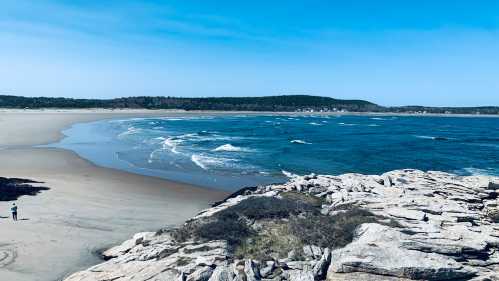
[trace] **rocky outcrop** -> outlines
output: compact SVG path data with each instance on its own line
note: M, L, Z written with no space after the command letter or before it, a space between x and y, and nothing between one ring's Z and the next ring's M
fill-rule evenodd
M45 190L49 190L49 187L39 186L44 182L39 182L27 179L15 178L8 178L0 177L0 201L15 201L20 197L25 195L34 196Z
M344 247L333 249L304 244L301 256L290 252L288 257L257 260L235 256L227 242L222 240L206 241L191 240L179 242L173 237L171 229L152 233L139 233L130 240L103 253L108 261L67 277L67 281L127 280L142 281L148 280L217 281L289 280L293 281L342 280L499 280L499 224L497 220L499 184L499 178L479 176L464 177L440 172L424 172L416 170L397 170L379 176L373 175L347 174L338 176L320 175L292 176L286 184L263 186L247 190L199 214L189 222L203 221L249 198L263 196L280 198L283 193L291 191L310 195L321 200L320 211L323 215L333 216L353 207L364 209L376 215L381 220L362 224L356 228L352 242ZM259 227L256 222L251 227Z

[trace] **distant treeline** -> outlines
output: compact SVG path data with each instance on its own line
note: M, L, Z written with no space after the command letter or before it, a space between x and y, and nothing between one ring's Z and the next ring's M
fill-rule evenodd
M195 110L250 111L286 111L309 110L319 111L322 110L343 110L359 112L372 111L379 110L379 106L369 102L361 100L342 100L325 97L302 95L290 95L259 97L231 97L197 98L161 97L148 97L144 96L120 98L103 100L101 99L83 99L61 98L5 96L0 96L0 107L9 108L31 108L35 109L42 108L117 108L172 109Z
M482 114L495 115L499 114L499 107L497 106L468 107L436 107L414 106L402 106L400 107L393 107L385 108L386 111L398 113L421 113L444 114Z
M499 107L495 106L479 107L433 107L417 106L385 107L363 100L345 100L326 97L303 95L288 95L257 97L229 97L195 98L166 97L162 96L154 97L142 96L111 99L81 99L37 97L26 97L6 95L0 95L0 108L7 108L35 109L46 108L63 108L67 109L90 108L98 108L121 109L127 108L142 109L166 109L199 110L240 111L280 111L284 112L303 111L339 111L362 112L385 112L408 113L475 114L499 114Z

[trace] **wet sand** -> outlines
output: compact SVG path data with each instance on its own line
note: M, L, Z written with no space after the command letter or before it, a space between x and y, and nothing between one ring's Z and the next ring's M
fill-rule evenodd
M8 216L11 202L0 202L0 280L33 281L51 281L58 280L71 273L99 262L96 251L122 242L138 231L154 231L160 228L180 224L213 202L222 199L226 193L185 184L98 167L69 151L46 148L35 148L31 146L53 142L62 137L60 131L74 123L121 117L180 115L185 114L159 111L120 111L92 110L66 111L48 110L23 112L19 111L0 111L0 176L25 178L45 182L41 185L51 188L35 196L22 196L16 202L19 206L19 222L13 222Z

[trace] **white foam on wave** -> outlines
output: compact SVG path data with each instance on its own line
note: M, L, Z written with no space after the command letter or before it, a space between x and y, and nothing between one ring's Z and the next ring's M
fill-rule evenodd
M415 135L414 137L422 139L439 140L454 140L454 138L442 137L433 136L419 135Z
M152 163L155 158L156 154L166 150L171 152L175 154L183 154L177 150L178 145L183 141L174 137L164 138L166 137L155 137L157 138L153 138L153 140L158 141L160 141L161 147L152 151L149 155L148 162L148 163Z
M312 144L303 140L295 139L297 140L291 140L290 143L301 144Z
M381 125L377 124L368 124L369 127L378 127Z
M417 138L426 139L432 139L432 140L436 138L432 136L418 135L414 136Z
M374 120L384 120L382 121L391 120L393 119L390 119L378 117L372 117L369 119Z
M139 132L141 130L137 128L136 128L132 126L130 127L126 130L126 131L119 134L118 137L119 138L121 138L125 136L135 134Z
M235 152L246 151L246 149L239 147L234 146L230 144L224 144L212 150L213 151L220 151L231 152Z
M356 126L359 124L349 123L340 122L339 124L338 122L339 125L344 126Z
M183 142L183 141L184 140L173 137L172 137L165 139L163 142L163 149L168 149L172 152L176 154L180 154L181 153L177 150L177 146Z
M219 158L207 156L205 155L204 155L195 154L191 155L191 161L199 167L203 169L203 170L207 170L212 166L224 166L229 162L234 161L233 159L223 158Z
M177 136L176 138L188 141L198 142L207 141L228 141L246 139L243 137L227 136L216 134L213 132L205 131L203 131L199 133L189 133Z
M311 122L308 124L315 126L321 126L324 124L320 124L315 122Z
M286 177L291 178L298 177L299 175L283 170L281 171Z

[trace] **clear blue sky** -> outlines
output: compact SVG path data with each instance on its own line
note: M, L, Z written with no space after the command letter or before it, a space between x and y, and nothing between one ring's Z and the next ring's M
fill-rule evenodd
M254 96L284 94L309 94L345 98L365 99L384 105L447 105L454 106L499 105L499 1L424 1L332 1L213 1L203 0L195 1L59 0L3 0L0 4L0 93L31 96L54 96L103 98L138 95L207 96Z

